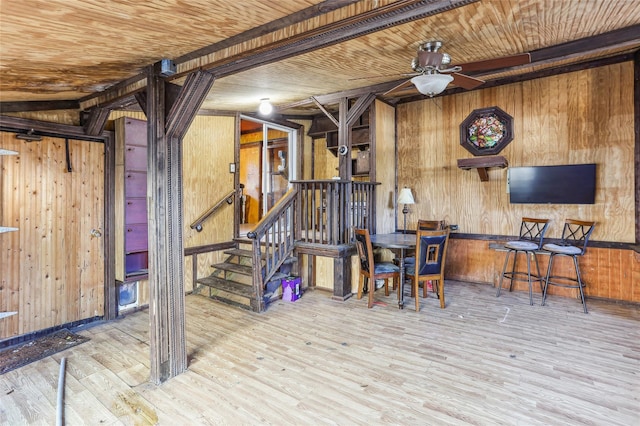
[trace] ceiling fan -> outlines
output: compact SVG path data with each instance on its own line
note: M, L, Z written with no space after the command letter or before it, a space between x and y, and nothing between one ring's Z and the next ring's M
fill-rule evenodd
M420 45L416 56L412 61L411 65L414 72L406 75L414 77L383 93L387 95L413 84L422 94L432 97L443 92L451 81L457 86L470 90L480 86L485 81L460 73L460 71L485 71L506 68L530 63L530 54L528 53L456 65L451 65L451 57L446 53L441 53L442 41L430 41Z

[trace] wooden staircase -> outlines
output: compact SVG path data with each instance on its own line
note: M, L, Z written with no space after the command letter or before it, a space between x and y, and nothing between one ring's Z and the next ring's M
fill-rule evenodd
M241 247L245 245L252 245L252 240L239 238L235 240L239 247L223 251L227 256L224 262L212 265L213 271L210 276L195 280L198 286L194 289L194 293L199 293L206 288L210 298L235 306L259 312L261 306L253 281L254 266L252 259L252 251ZM281 280L289 276L292 266L298 259L291 257L284 262L279 271L275 273L265 285L262 297L263 306L281 297ZM261 256L261 263L260 268L264 270L265 256Z

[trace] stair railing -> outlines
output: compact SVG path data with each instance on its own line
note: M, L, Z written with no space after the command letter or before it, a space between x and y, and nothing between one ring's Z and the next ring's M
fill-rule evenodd
M236 190L232 190L216 203L211 207L201 214L190 226L191 229L195 229L198 233L202 231L202 223L222 207L225 203L229 204L229 205L233 203L234 198Z
M293 181L294 186L298 189L299 207L300 240L306 243L335 245L348 244L353 240L353 228L367 228L371 233L375 233L375 186L380 183L335 180Z
M252 239L252 255L254 268L253 273L253 281L259 312L264 311L264 289L265 285L279 269L282 264L293 252L295 244L295 224L297 201L297 192L296 188L291 188L260 221L253 230L247 233L247 237Z

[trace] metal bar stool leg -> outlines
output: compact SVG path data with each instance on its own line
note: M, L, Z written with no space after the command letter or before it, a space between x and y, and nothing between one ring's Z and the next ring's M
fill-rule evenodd
M527 273L529 289L530 305L533 305L532 285L531 276L531 269L529 253L525 251L524 253L527 259Z
M537 273L537 281L539 282L541 294L542 294L543 290L543 278L540 273L539 263L535 252L531 252L532 255L535 261Z
M575 267L579 292L582 304L583 304L583 309L585 314L588 313L583 290L583 284L581 280L580 270L579 269L578 260L577 256L573 256L574 265Z
M544 306L545 304L548 286L549 284L550 275L554 258L553 252L550 256L547 273L545 280L543 295L541 305Z
M509 259L510 255L512 252L512 250L508 250L506 256L502 272L500 276L500 278L499 285L497 290L496 297L499 297L500 295L503 282L503 278L504 278ZM515 263L515 258L514 261Z

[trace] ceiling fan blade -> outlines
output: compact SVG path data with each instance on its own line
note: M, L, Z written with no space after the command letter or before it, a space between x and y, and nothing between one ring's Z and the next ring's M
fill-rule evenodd
M468 63L464 64L456 64L460 66L464 72L481 71L486 71L512 67L531 63L531 58L529 53L515 55Z
M441 65L443 56L443 53L425 51L421 50L422 51L418 51L418 63L421 68L429 67L433 67L435 68Z
M385 96L401 89L412 84L411 80L409 79L394 87L382 94L382 96Z
M463 74L457 73L452 73L453 79L454 77L453 83L457 86L461 87L468 90L471 90L485 83L485 81L475 78Z

